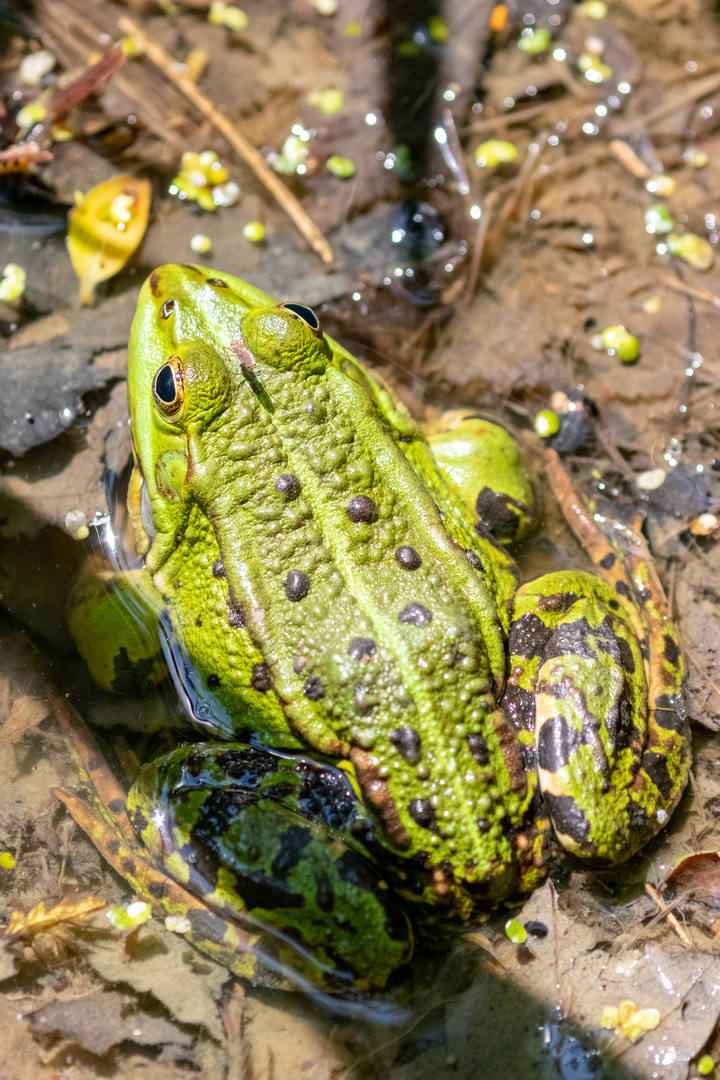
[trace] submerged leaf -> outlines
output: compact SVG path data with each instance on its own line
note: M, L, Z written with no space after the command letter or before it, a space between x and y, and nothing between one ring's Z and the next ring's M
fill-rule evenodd
M8 936L28 935L45 931L61 923L69 922L82 923L88 915L105 907L107 902L99 898L90 896L85 899L77 902L63 900L48 911L45 907L45 902L41 901L27 913L13 910L5 931Z
M85 305L92 304L96 284L110 277L122 268L139 245L147 225L150 203L150 183L127 174L102 182L78 200L78 206L71 212L68 239L68 245L73 267L80 281L79 303Z

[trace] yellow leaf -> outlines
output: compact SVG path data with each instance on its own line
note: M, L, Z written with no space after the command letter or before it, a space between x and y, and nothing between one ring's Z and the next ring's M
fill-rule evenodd
M107 906L104 900L91 896L83 900L75 902L63 900L48 911L45 907L45 902L41 901L27 913L13 911L5 931L8 936L29 935L45 931L61 923L71 922L82 923L88 915Z
M73 267L80 281L79 303L84 305L93 304L95 284L112 276L122 268L137 248L144 234L149 214L151 189L149 182L126 174L104 181L88 192L70 215L68 246ZM119 215L117 210L121 205L125 213Z

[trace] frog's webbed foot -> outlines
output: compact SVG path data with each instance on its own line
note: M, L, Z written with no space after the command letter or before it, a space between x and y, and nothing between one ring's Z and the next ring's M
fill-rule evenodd
M509 638L510 674L503 704L520 728L533 735L540 788L561 844L575 854L613 863L625 860L666 824L686 785L690 764L689 732L682 701L682 658L651 557L637 523L621 537L617 530L608 538L597 527L591 510L578 498L556 454L548 450L548 473L554 490L575 533L606 580L581 572L551 573L519 589Z

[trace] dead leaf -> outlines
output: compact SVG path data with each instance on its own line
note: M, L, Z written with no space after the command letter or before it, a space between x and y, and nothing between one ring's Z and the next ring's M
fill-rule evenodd
M145 1045L172 1044L189 1048L193 1042L193 1036L162 1017L152 1016L133 1007L134 999L117 991L103 991L72 1000L54 1002L25 1015L25 1019L34 1034L44 1037L59 1036L69 1042L75 1043L97 1056L102 1056L112 1047L126 1040Z
M0 731L0 744L18 742L22 736L39 725L49 714L49 708L47 704L42 698L31 696L23 696L15 699L11 710Z
M116 941L109 939L99 939L86 945L86 961L108 982L128 984L139 993L151 992L180 1022L201 1025L216 1039L223 1040L223 1031L218 1011L218 1001L229 976L227 970L190 949L184 939L171 933L155 920L143 926L143 934L128 964L118 952Z
M88 915L106 907L106 902L99 898L90 896L81 901L75 902L63 900L48 911L43 900L27 913L13 911L5 931L8 936L16 936L32 934L47 930L61 923L73 922L77 925L83 923Z
M706 851L689 855L680 861L667 877L662 888L670 888L673 895L686 894L689 899L691 895L715 907L720 906L720 851Z

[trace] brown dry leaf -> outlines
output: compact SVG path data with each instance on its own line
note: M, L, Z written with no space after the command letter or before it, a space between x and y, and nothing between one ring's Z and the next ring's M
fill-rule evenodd
M31 696L23 696L15 699L11 710L0 731L0 743L16 743L29 731L37 727L49 714L49 708L47 704L42 698Z
M153 1016L132 1008L134 998L117 991L103 991L72 1000L52 1002L26 1015L25 1019L34 1034L45 1037L57 1035L70 1042L78 1044L91 1053L101 1057L111 1048L126 1040L145 1045L169 1044L180 1047L190 1047L194 1041L192 1036L163 1017Z
M33 934L47 930L61 923L73 922L80 925L90 913L106 908L106 902L99 898L90 896L83 900L75 902L63 900L50 910L46 909L44 900L27 912L13 911L5 931L8 936L15 936Z
M663 887L671 886L674 895L681 893L691 894L715 906L720 905L720 851L706 851L689 855L680 861L667 877Z

